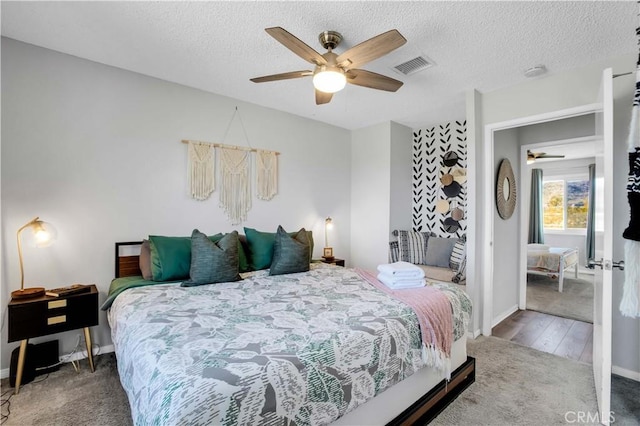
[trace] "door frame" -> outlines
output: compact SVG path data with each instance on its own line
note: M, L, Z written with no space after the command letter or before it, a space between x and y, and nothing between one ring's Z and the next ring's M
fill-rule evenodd
M483 271L482 276L482 335L490 336L494 325L493 310L493 264L494 260L493 245L493 224L496 216L495 199L494 135L497 131L574 117L594 113L599 109L598 104L594 103L575 107L548 112L540 114L512 119L507 121L485 124L484 129L484 142L483 175L484 193L490 201L489 206L485 212L481 245ZM523 220L528 230L528 220L523 213L523 193L521 188L517 200L520 218L519 238L516 239L521 249L518 261L519 278L526 274L526 251L521 248L527 246L523 224ZM518 304L523 300L519 284ZM520 158L524 162L526 167L526 159ZM505 318L496 318L500 321Z

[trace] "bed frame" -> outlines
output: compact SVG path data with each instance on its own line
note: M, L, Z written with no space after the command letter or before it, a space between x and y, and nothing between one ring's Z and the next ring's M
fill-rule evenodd
M438 415L468 387L475 382L475 358L467 356L467 360L453 372L449 381L444 379L426 393L387 424L389 426L407 426L417 424L425 424L430 422ZM141 275L139 264L139 255L123 254L127 247L140 246L143 241L133 241L129 242L115 242L115 278Z
M556 275L558 275L559 292L563 292L563 286L564 274L567 269L574 268L574 276L577 280L578 276L579 252L578 248L566 248L571 250L564 253L560 256L559 271L550 271L533 268L527 268L527 273L539 275L544 275L552 278ZM575 262L571 263L566 262L568 256L576 252L576 258Z

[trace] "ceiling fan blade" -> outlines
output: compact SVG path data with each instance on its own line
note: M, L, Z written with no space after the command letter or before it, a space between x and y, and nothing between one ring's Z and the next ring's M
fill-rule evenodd
M259 83L266 82L282 80L298 78L310 76L314 73L308 70L303 70L301 71L296 71L265 76L253 78L249 79L255 83Z
M387 54L388 53L405 44L407 40L395 29L378 35L359 44L339 55L336 59L337 63L348 69L352 68L356 68Z
M348 83L360 86L381 90L392 92L397 91L403 84L403 82L394 79L380 74L360 69L353 69L346 72L347 80Z
M316 51L305 43L281 27L271 27L264 30L274 38L301 58L313 64L322 65L326 65L327 63L326 59Z
M329 93L318 91L320 90L315 90L315 92L316 104L319 105L328 103L332 100L333 93Z

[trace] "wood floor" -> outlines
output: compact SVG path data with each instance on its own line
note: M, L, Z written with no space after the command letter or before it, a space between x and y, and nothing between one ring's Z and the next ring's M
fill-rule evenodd
M512 341L528 347L567 358L592 364L592 346L593 324L527 310L519 310L510 316L492 329L492 334L497 337Z

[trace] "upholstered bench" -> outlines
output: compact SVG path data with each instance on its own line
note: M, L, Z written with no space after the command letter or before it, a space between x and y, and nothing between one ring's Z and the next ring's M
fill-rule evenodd
M427 232L397 230L392 233L398 239L389 242L389 262L405 261L412 263L421 268L425 273L427 279L464 285L466 281L466 258L465 247L466 243L464 238L444 238L435 236L435 234Z

